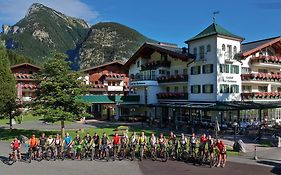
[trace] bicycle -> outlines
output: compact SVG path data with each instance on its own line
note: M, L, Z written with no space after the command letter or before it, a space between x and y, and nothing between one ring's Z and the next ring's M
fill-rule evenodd
M20 152L16 150L11 150L13 151L9 154L8 161L9 166L10 165L14 163L18 160L21 160L21 154L20 156L21 153Z
M130 144L130 152L131 160L132 162L135 158L135 153L136 145L134 144Z
M183 144L179 147L178 152L178 160L186 162L188 159L188 152L185 144Z
M73 149L71 145L66 145L63 150L62 153L62 159L61 160L63 161L67 158L71 158L73 161L75 159L75 155Z
M119 156L118 156L120 161L124 159L125 159L126 155L126 150L127 146L124 144L122 144L119 152Z
M160 145L159 152L159 156L162 162L166 162L168 158L166 157L168 157L168 153L166 149L165 145Z
M54 148L50 146L48 146L46 150L45 157L48 162L50 159L54 159L55 160L54 152Z
M151 145L150 151L151 155L151 160L154 161L157 159L157 146L155 145Z
M144 157L145 143L141 143L140 146L139 151L140 157L140 161L142 161Z

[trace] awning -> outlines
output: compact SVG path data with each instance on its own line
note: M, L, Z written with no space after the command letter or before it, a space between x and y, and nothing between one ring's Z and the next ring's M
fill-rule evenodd
M140 99L141 98L137 95L122 96L118 96L100 95L88 95L84 96L81 96L81 100L85 102L99 104L113 104L117 103L121 104L126 103L138 103Z
M220 111L240 110L260 109L264 109L281 108L281 102L259 102L261 103L255 102L250 102L236 101L234 102L223 102L203 103L194 103L174 104L154 104L155 107L161 107L180 108L184 108L201 110Z

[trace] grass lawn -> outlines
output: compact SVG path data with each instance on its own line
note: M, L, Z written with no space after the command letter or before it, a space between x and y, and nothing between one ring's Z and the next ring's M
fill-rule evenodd
M22 118L22 122L23 122L38 121L42 119L41 117L35 116L29 113L27 113L21 116ZM9 124L9 118L4 118L6 119L0 119L0 124L5 125L5 124Z

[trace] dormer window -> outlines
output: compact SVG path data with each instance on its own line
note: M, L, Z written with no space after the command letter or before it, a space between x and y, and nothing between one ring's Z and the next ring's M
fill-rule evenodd
M225 51L225 44L222 44L222 51Z
M207 46L207 52L211 52L211 47L209 43Z

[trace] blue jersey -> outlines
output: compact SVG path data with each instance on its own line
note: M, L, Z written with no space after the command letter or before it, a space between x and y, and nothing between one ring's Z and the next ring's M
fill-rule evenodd
M67 136L69 137L65 137L64 140L66 145L69 145L70 144L72 140L71 136Z

